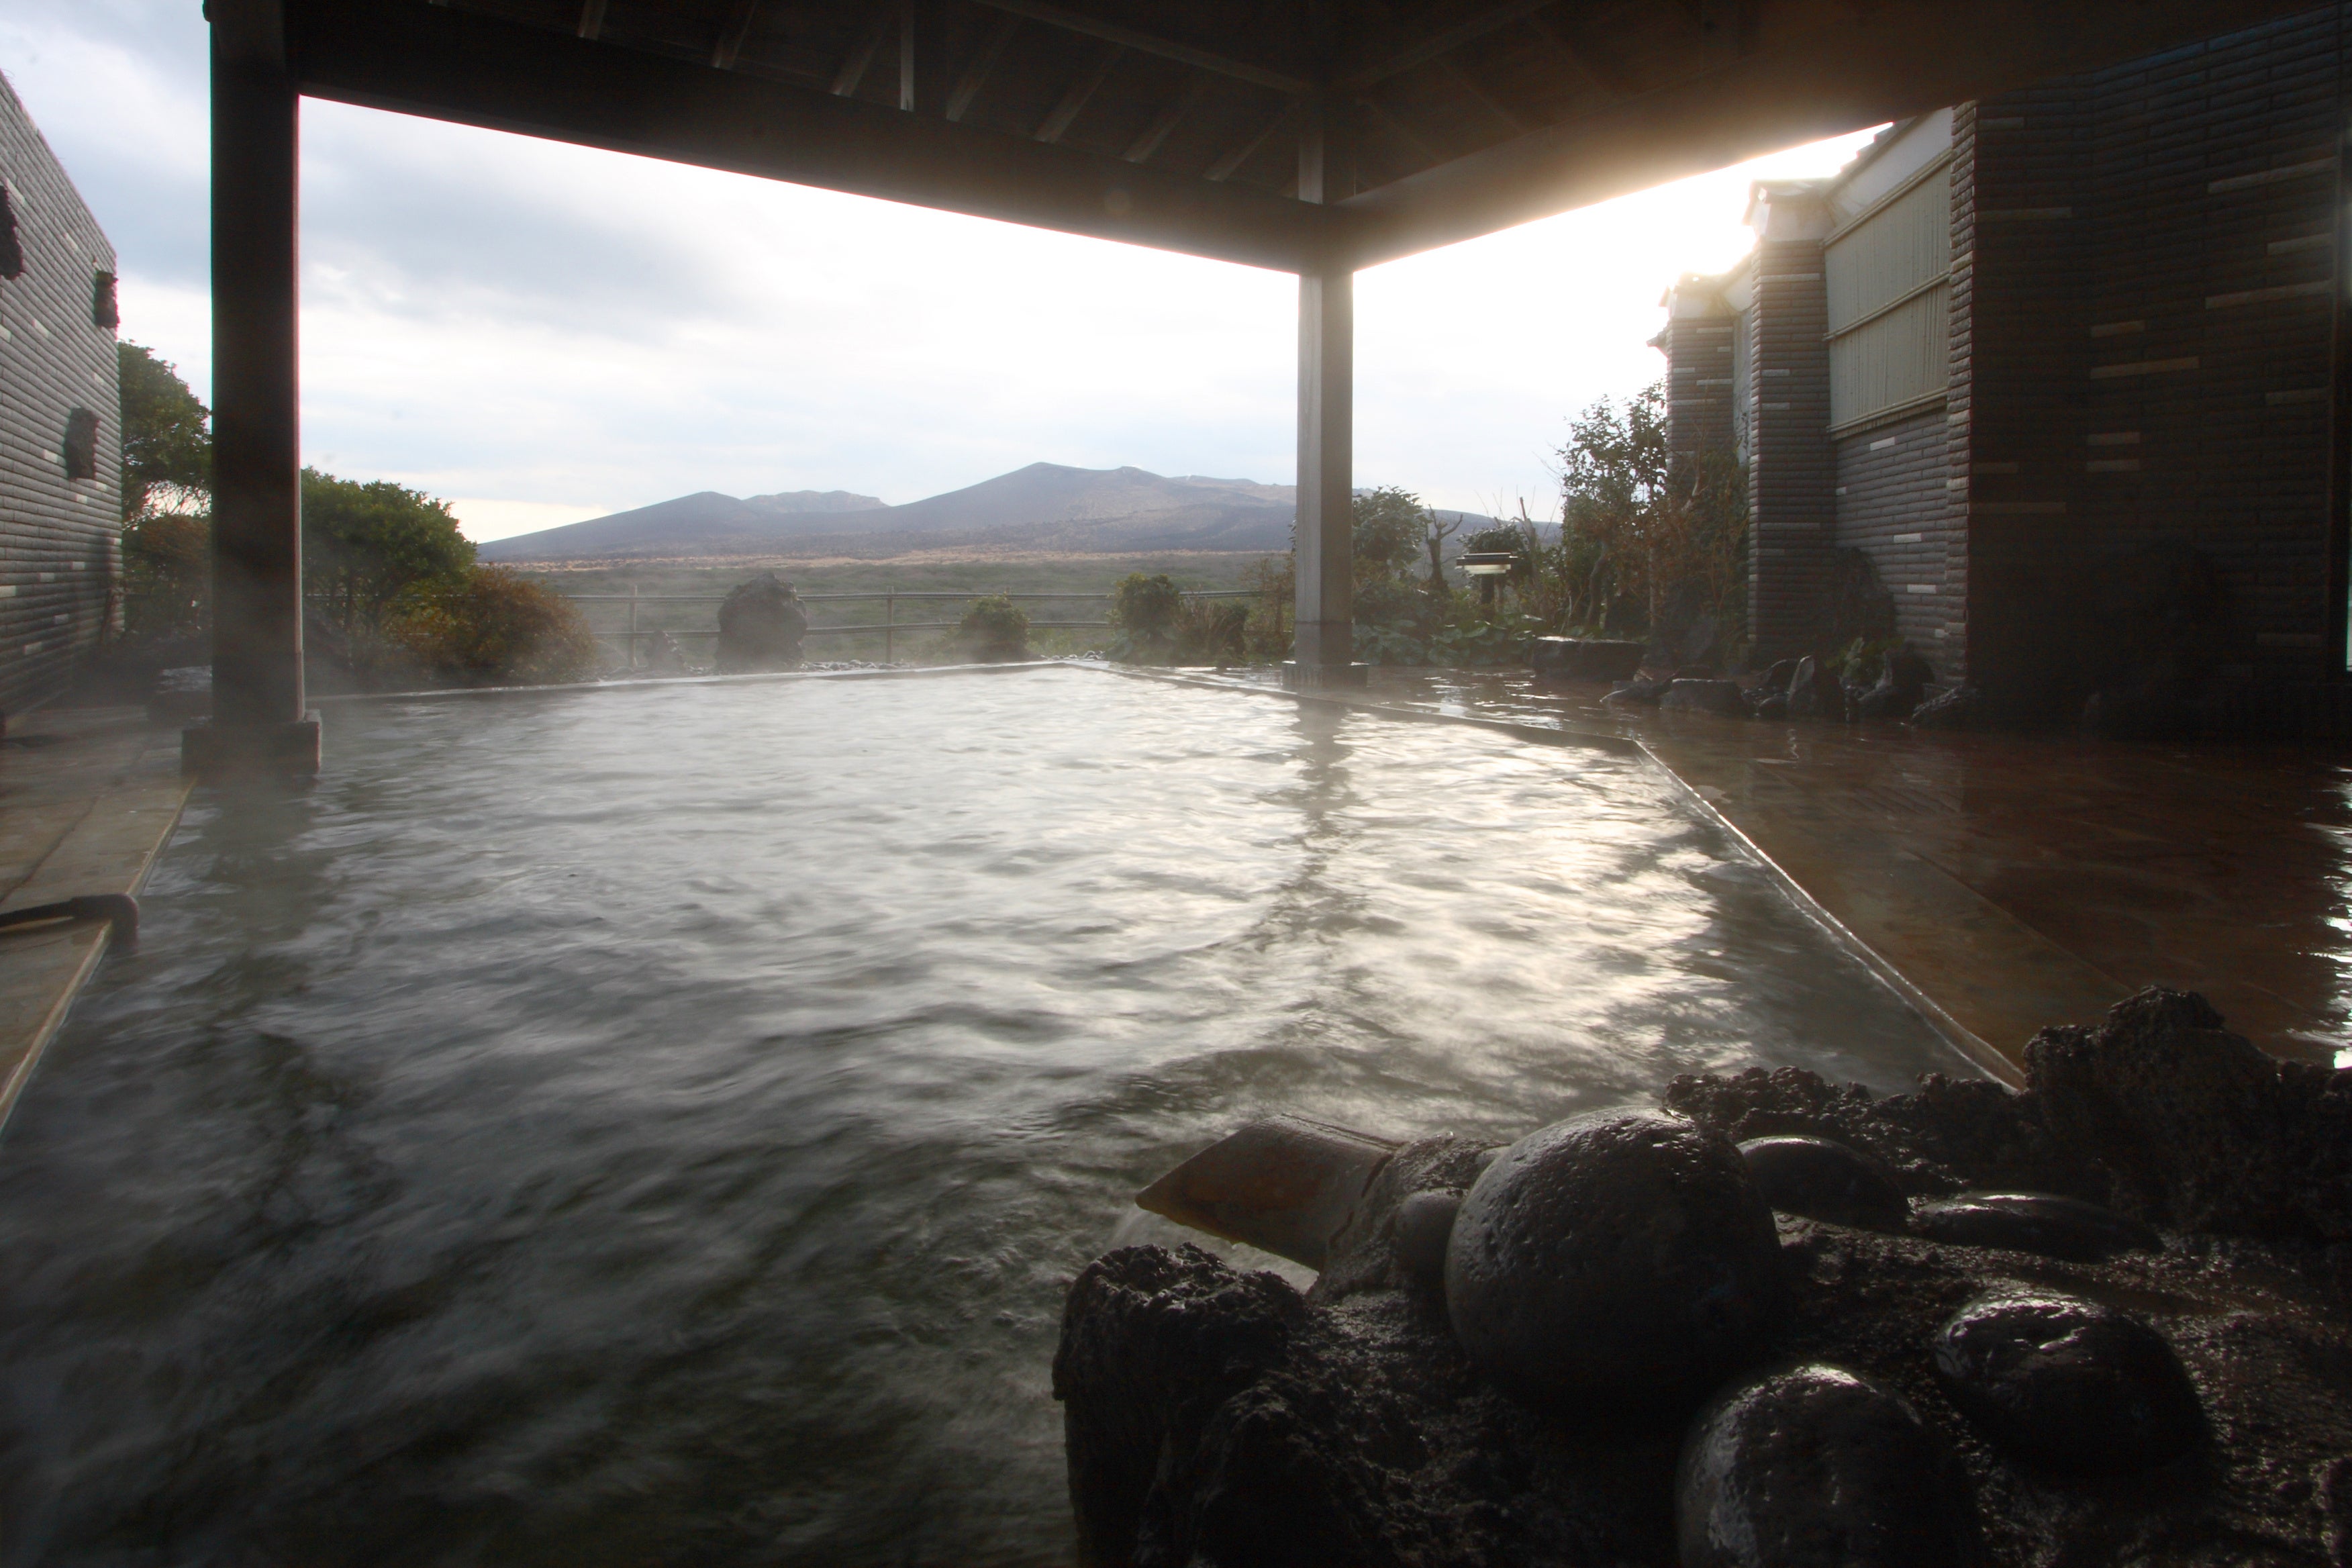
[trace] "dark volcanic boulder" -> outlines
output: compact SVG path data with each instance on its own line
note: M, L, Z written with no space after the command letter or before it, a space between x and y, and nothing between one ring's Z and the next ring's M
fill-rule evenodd
M1460 1193L1424 1191L1413 1194L1398 1205L1394 1224L1395 1248L1399 1266L1419 1281L1442 1284L1445 1257L1454 1224L1463 1201Z
M1813 718L1841 720L1846 718L1846 698L1843 688L1832 673L1822 668L1817 658L1810 657L1799 660L1788 689L1786 715L1792 719Z
M1082 1560L1090 1563L1125 1563L1134 1553L1155 1479L1154 1464L1173 1441L1196 1436L1208 1414L1281 1360L1289 1337L1306 1317L1305 1302L1288 1284L1271 1273L1236 1274L1197 1247L1172 1252L1155 1247L1119 1248L1091 1263L1072 1285L1053 1370L1054 1394L1063 1403L1069 1482Z
M806 613L793 588L769 571L731 589L719 608L717 668L722 673L789 669L798 666L808 623Z
M2142 1225L2095 1205L2050 1194L1976 1192L1920 1204L1912 1215L1912 1230L1931 1240L1965 1246L2004 1248L2081 1262L2096 1262L2120 1252L2159 1250L2160 1239Z
M1617 682L1602 700L1604 705L1614 707L1656 706L1673 682L1671 679L1654 679L1637 678Z
M1779 1245L1771 1215L1731 1142L1672 1114L1601 1112L1541 1129L1506 1150L1472 1186L1452 1227L1445 1268L1445 1303L1455 1333L1472 1359L1510 1391L1539 1399L1654 1407L1696 1396L1750 1354L1775 1313L1780 1288Z
M1963 685L1927 700L1913 710L1908 721L1914 727L1927 730L1966 731L1979 727L1985 720L1984 701L1981 692L1974 686Z
M1640 642L1555 637L1534 637L1530 647L1530 667L1538 678L1570 680L1619 681L1630 679L1636 673L1645 652L1645 645Z
M1967 1510L1948 1458L1902 1397L1864 1377L1833 1366L1811 1363L1742 1384L1717 1397L1694 1423L1685 1445L1676 1481L1676 1528L1681 1568L1958 1568L1969 1557Z
M1856 699L1853 709L1859 720L1906 719L1919 706L1925 687L1934 679L1934 672L1924 658L1905 646L1886 655L1877 682Z
M1799 1068L1675 1079L1664 1097L1666 1106L1739 1140L1776 1133L1814 1133L1853 1144L1888 1163L1911 1192L1951 1193L1974 1187L2025 1190L2082 1198L2159 1228L2318 1242L2352 1241L2352 1071L2269 1058L2245 1039L2223 1029L2221 1017L2199 995L2152 987L2116 1005L2102 1026L2045 1027L2025 1048L2028 1089L2017 1093L1991 1081L1924 1078L1918 1093L1874 1099L1857 1085L1834 1086Z
M1900 1232L1909 1216L1909 1204L1888 1170L1880 1161L1835 1141L1815 1137L1787 1135L1748 1140L1738 1146L1759 1191L1775 1211L1862 1228Z
M1706 712L1726 716L1739 716L1746 711L1743 693L1736 682L1725 679L1676 678L1660 697L1661 710Z
M2199 1437L2202 1419L2197 1394L2168 1343L2148 1325L2119 1310L2055 1293L1995 1295L1969 1303L1943 1327L1932 1345L1937 1377L1956 1406L1994 1441L2038 1465L2074 1472L2111 1473L2158 1465L2187 1450Z

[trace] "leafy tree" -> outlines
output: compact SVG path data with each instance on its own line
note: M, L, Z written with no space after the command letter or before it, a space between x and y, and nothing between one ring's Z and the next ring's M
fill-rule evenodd
M1604 397L1570 423L1570 440L1559 450L1563 479L1562 537L1551 564L1562 599L1560 619L1606 629L1622 607L1647 627L1655 626L1671 597L1704 607L1727 626L1736 626L1742 614L1747 511L1745 475L1732 454L1715 450L1676 459L1667 450L1664 386L1655 384L1616 407Z
M174 366L135 342L118 342L122 441L122 505L126 522L145 517L155 488L171 486L184 496L208 500L212 468L210 412L179 376ZM183 506L167 510L195 510L204 508Z
M453 591L463 587L474 560L474 546L463 537L446 503L391 481L347 481L306 467L301 475L302 541L306 592L315 595L323 616L352 640L353 655L362 656L381 631L386 613L395 600L424 584L444 584Z
M1422 551L1430 515L1417 495L1395 487L1381 487L1351 498L1354 577L1359 585L1392 578Z
M474 566L455 587L428 586L404 596L394 608L386 626L390 637L438 679L463 685L559 683L590 679L599 664L596 641L577 607L569 600L503 566Z

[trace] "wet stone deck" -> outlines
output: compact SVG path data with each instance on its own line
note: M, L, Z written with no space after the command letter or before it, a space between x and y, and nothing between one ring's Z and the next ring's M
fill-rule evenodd
M178 730L152 726L139 708L44 710L13 721L0 747L0 912L96 893L137 892L176 824L191 786L181 775ZM87 919L0 929L0 1122L4 1122L83 983L95 970L112 937L105 921Z
M2281 1057L2342 1061L2352 1029L2352 755L2323 748L2104 742L2066 736L1924 734L1900 725L1771 721L1603 708L1601 684L1537 685L1526 673L1375 669L1368 690L1316 699L1539 726L1640 743L1944 1018L2011 1062L2042 1025L2098 1022L2111 1004L2151 984L2203 993L2236 1029Z

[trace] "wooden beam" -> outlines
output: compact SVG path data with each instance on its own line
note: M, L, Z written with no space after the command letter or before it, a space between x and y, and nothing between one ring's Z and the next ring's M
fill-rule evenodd
M898 107L902 112L913 113L916 104L916 41L914 0L900 0L897 26L899 47L899 79Z
M1052 110L1034 134L1037 141L1049 143L1058 142L1077 116L1099 89L1125 50L1120 45L1105 45Z
M1170 100L1161 111L1130 144L1121 155L1124 161L1134 163L1146 163L1155 154L1169 136L1197 104L1203 94L1205 78L1195 78Z
M847 97L855 94L867 73L891 25L892 17L888 8L877 9L866 31L836 73L829 90L834 96Z
M761 7L761 0L737 0L733 13L722 27L713 49L709 63L714 69L732 69L755 23Z
M1286 105L1249 141L1213 163L1202 177L1210 183L1223 183L1257 153L1269 139L1293 121L1298 113L1298 102L1295 100Z
M1384 126L1413 150L1424 166L1442 163L1448 160L1444 154L1378 101L1368 95L1360 97L1356 100Z
M1313 91L1313 84L1303 79L1034 0L976 0L976 3L1088 37L1295 96Z
M600 36L606 11L607 0L583 0L580 20L577 25L576 36L582 39L594 40Z
M1862 16L1780 40L1769 49L1355 196L1340 207L1368 221L1353 264L1361 268L1786 148L2208 37L2306 7L2309 0L2076 0L2059 7L2031 0L1982 0L1965 7L1940 0L1885 0Z
M1556 0L1507 0L1453 26L1372 60L1344 63L1336 74L1339 86L1359 90L1434 59L1472 40L1540 12L1554 4Z
M1213 183L1071 148L1009 136L753 75L605 45L454 8L383 0L288 0L289 52L300 89L311 96L1286 271L1322 268L1350 247L1344 234L1358 219L1332 210L1311 208L1244 186Z
M979 51L967 66L951 92L946 107L945 117L950 121L960 121L987 79L1003 51L1019 27L1022 19L1017 15L1006 14L999 16Z
M1604 94L1612 98L1627 98L1638 90L1638 87L1615 62L1600 58L1591 47L1572 37L1552 20L1537 14L1525 18L1529 27Z

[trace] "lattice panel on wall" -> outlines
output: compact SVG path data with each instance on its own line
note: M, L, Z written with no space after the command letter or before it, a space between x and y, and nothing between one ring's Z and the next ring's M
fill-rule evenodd
M1948 378L1949 182L1948 163L1937 162L1921 177L1832 236L1823 251L1828 301L1832 423L1838 427L1942 395Z

